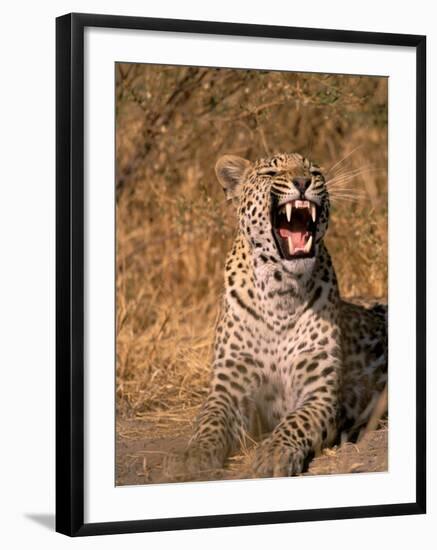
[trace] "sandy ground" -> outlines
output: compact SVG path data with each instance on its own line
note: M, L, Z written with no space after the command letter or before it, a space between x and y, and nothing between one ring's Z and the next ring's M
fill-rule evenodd
M116 469L116 485L132 485L156 483L166 483L173 481L166 475L165 460L168 455L183 450L187 443L192 427L188 424L162 428L154 422L135 420L122 420L117 422ZM347 443L331 449L325 449L321 455L310 462L307 471L302 475L317 475L374 472L386 471L388 467L388 432L385 428L368 433L358 444ZM253 450L249 448L239 455L230 458L224 469L215 472L211 479L240 479L251 477L247 472Z

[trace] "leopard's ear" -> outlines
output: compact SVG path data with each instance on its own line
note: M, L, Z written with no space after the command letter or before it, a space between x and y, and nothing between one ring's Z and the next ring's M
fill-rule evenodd
M225 155L219 158L215 166L216 175L225 192L227 199L235 201L238 200L246 172L249 168L251 164L250 161L238 156L232 155Z

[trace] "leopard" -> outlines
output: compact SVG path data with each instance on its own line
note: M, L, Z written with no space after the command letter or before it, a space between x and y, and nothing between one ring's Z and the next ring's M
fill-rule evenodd
M225 261L224 286L215 333L209 391L195 422L195 426L186 448L177 459L178 469L187 475L200 476L223 468L230 455L238 451L250 435L260 438L250 467L251 477L287 477L301 474L308 466L309 460L337 442L340 436L352 437L367 421L372 411L372 406L387 386L387 305L383 303L362 304L342 299L333 262L324 241L330 217L331 203L327 179L319 165L298 153L279 153L266 158L250 161L239 156L227 154L218 159L215 168L217 178L237 214L236 232L232 247Z

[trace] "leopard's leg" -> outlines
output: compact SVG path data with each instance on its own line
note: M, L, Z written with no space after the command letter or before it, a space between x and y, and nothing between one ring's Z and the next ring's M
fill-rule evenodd
M194 473L206 470L221 468L230 452L238 445L238 439L244 435L244 421L239 404L235 402L230 393L226 389L220 394L215 388L205 403L196 421L195 431L189 442L185 455L185 463L188 471Z
M249 426L251 403L250 393L254 384L253 379L247 375L253 361L248 357L237 359L224 359L215 363L213 371L213 378L209 395L196 419L194 432L184 453L176 459L171 468L171 474L187 475L192 476L204 475L209 471L222 468L226 459L232 451L240 446L247 433Z
M301 379L301 386L297 389L300 393L296 408L286 414L267 439L263 441L257 449L253 465L254 474L261 477L284 477L298 474L302 472L306 459L311 452L318 452L322 445L326 445L335 438L337 428L336 424L338 404L337 399L340 363L336 358L325 353L319 354L323 359L309 356L299 359L294 366L295 372L294 380Z

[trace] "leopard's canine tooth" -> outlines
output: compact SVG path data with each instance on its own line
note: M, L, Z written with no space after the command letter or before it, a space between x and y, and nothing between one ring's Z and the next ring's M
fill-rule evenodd
M294 253L294 248L293 244L292 239L291 237L286 238L288 239L289 252L292 256Z
M312 234L306 243L304 251L305 253L309 253L311 249L313 238Z
M311 209L311 216L314 223L316 220L316 207L314 203L311 203L310 207Z
M285 206L286 210L286 216L289 223L291 221L292 209L292 204L289 202L287 202Z

